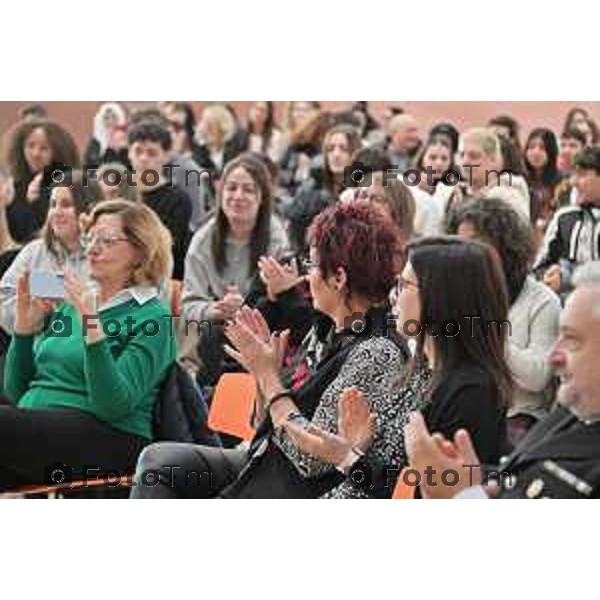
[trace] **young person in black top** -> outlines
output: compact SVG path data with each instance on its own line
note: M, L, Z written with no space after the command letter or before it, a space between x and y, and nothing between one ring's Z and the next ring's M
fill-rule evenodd
M173 279L183 280L185 258L191 235L189 227L192 209L191 202L187 194L175 186L164 173L164 168L168 161L168 154L171 147L171 139L169 131L157 119L149 119L134 124L129 132L129 156L134 172L133 176L138 194L143 203L154 210L171 234L173 242Z

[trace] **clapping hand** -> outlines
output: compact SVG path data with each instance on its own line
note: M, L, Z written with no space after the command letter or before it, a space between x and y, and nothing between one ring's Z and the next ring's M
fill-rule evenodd
M229 321L225 327L225 335L234 347L225 345L224 351L238 362L258 379L268 374L278 373L282 365L289 335L287 330L280 334L276 333L271 333L266 322L258 310L243 306L237 313L233 320Z
M236 313L243 305L244 299L240 292L238 287L234 285L229 285L225 287L225 293L222 299L212 303L207 312L207 316L209 319L220 320L225 320L232 319Z
M332 434L315 425L311 424L305 429L293 421L288 421L283 425L287 432L301 450L316 457L325 462L337 465L341 465L348 455L354 448L364 452L371 444L374 436L375 416L370 411L369 405L363 393L355 388L348 388L341 393L338 406L338 434Z
M274 302L278 295L294 287L304 280L303 276L299 275L298 267L294 259L289 264L283 265L273 257L263 257L258 260L258 266L261 279L266 286L268 299Z
M477 478L481 476L479 459L474 449L468 432L462 428L455 433L453 442L448 440L438 433L430 434L425 423L423 416L419 413L415 413L404 429L405 445L409 461L410 468L419 471L421 475L421 492L425 498L447 499L452 498L465 488L479 483ZM451 470L456 471L459 476L457 485L445 485L441 477L442 472ZM428 468L434 470L435 479L431 479L436 485L427 485L426 479L423 475Z

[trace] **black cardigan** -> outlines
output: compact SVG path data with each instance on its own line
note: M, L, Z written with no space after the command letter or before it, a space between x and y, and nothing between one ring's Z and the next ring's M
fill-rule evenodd
M475 449L482 463L496 464L505 449L505 411L500 405L500 394L491 377L476 363L464 359L447 368L447 374L433 390L431 401L425 409L424 414L430 432L440 432L450 441L458 429L464 428L469 432Z

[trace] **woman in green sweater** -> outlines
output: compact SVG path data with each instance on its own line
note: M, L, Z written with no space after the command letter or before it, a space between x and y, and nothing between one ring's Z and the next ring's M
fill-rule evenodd
M52 482L49 475L62 478L60 473L89 476L110 470L122 473L133 469L139 452L152 438L152 410L160 385L177 354L168 309L158 300L158 288L171 271L171 238L156 215L145 206L124 201L111 201L98 204L92 213L87 251L90 273L96 283L94 291L71 272L65 273L65 302L56 307L50 300L31 297L28 272L18 279L14 335L6 360L5 379L6 394L13 405L0 405L0 490L24 483Z

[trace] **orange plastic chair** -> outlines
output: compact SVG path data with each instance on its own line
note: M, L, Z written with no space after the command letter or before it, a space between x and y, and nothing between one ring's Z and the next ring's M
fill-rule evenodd
M255 432L251 425L252 414L257 393L255 377L248 373L225 373L220 378L215 389L209 411L208 424L213 431L228 434L246 440L251 440Z
M406 484L403 480L403 475L406 469L406 468L401 470L393 493L392 499L400 499L404 500L409 499L414 499L415 496L416 486L411 486Z

